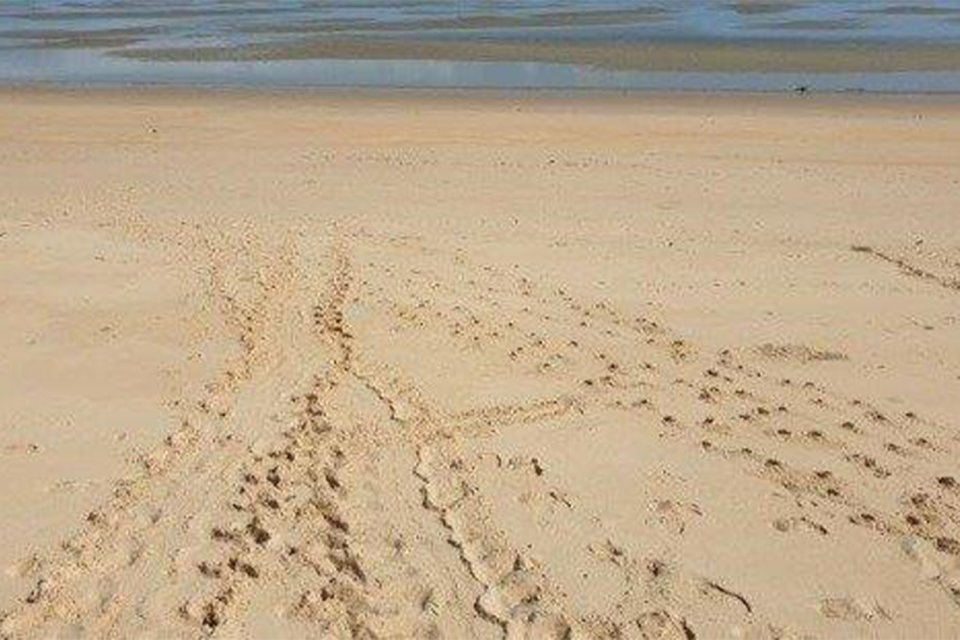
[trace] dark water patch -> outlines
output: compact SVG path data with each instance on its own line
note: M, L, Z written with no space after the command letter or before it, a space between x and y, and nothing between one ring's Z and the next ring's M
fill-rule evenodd
M142 42L144 38L129 36L76 36L44 40L34 40L24 45L24 48L43 49L109 49L130 46Z
M70 29L38 29L0 30L0 38L11 38L27 40L53 41L72 38L98 38L143 36L160 33L163 29L158 26L145 26L141 27L124 27L97 29L74 30Z
M249 34L360 33L418 32L451 31L469 31L481 29L507 29L598 26L607 25L652 24L668 19L669 11L660 8L646 7L637 9L576 12L548 12L522 16L478 15L455 18L425 19L415 19L396 21L376 21L368 19L358 19L334 21L313 21L306 23L292 23L286 22L236 27L236 31Z
M229 8L207 6L194 8L186 7L181 8L141 9L132 7L106 10L94 9L55 11L44 10L23 12L10 12L3 15L7 17L31 21L55 21L129 19L157 19L166 20L171 19L224 16L242 17L246 16L302 13L303 9L295 6Z
M806 19L789 20L771 23L766 23L754 25L751 28L790 31L839 31L862 30L866 27L865 23L859 20L848 18L842 18L838 19L826 19L822 20Z
M939 6L931 5L895 5L878 8L861 9L857 12L867 15L902 16L943 16L960 15L960 7Z
M125 27L84 30L60 29L48 29L32 30L28 29L0 31L0 42L11 41L0 45L4 49L108 49L126 47L142 42L148 37L160 33L163 28L156 26L144 26L142 27Z
M765 15L775 14L788 12L803 6L799 3L783 1L783 2L760 0L744 0L744 1L728 3L727 7L739 14L744 16Z

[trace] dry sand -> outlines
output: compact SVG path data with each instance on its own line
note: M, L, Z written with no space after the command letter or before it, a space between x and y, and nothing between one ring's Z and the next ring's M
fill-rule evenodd
M960 629L960 104L933 100L695 96L581 97L321 93L311 94L6 90L0 98L0 637L570 637L575 638L958 637Z

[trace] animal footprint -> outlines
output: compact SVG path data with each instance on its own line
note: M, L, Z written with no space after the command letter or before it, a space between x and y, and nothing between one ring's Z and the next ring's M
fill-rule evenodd
M892 620L891 616L883 607L876 603L872 603L860 598L844 597L822 599L818 608L824 617L849 621L873 621Z

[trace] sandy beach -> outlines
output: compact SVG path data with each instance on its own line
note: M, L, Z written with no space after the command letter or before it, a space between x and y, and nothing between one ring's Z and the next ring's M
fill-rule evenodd
M487 94L380 91L53 90L4 87L0 102L0 638L161 638L956 638L960 631L960 105L956 98L738 95Z

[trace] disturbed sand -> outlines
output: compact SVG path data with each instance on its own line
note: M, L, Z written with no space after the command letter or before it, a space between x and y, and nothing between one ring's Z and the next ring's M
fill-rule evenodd
M960 104L873 98L522 96L39 91L7 89L0 99L0 637L428 637L467 638L956 637L960 632L960 162Z

